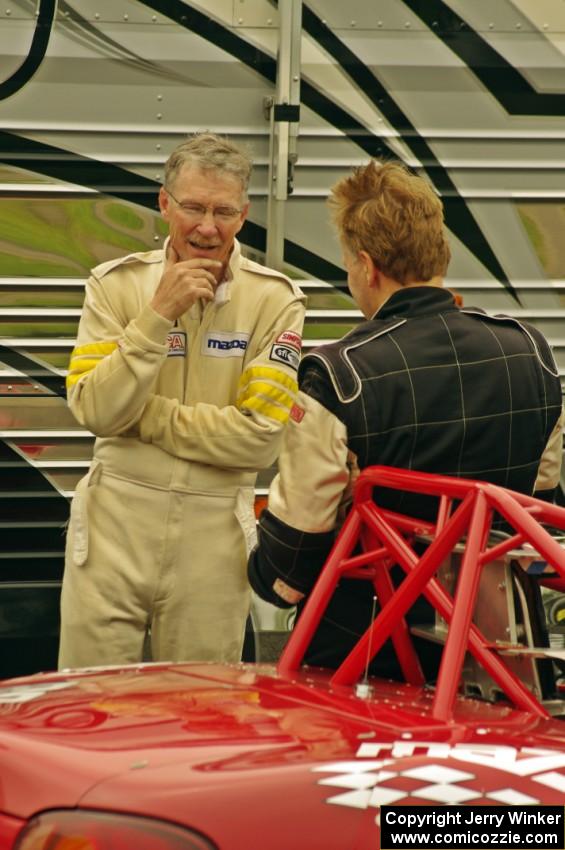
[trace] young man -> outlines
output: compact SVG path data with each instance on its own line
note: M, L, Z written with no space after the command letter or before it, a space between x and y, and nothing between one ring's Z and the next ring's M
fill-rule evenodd
M163 250L135 254L96 267L88 281L82 318L68 376L68 403L77 419L97 436L91 469L79 484L72 504L62 595L60 667L140 662L146 631L150 627L153 660L240 660L250 593L245 571L248 550L255 540L254 487L257 469L270 466L278 455L282 433L294 400L304 311L303 294L288 278L242 257L236 237L249 211L247 191L252 164L249 155L228 140L203 133L179 145L167 161L158 203L171 232Z
M332 545L340 509L358 469L377 464L480 479L528 493L552 490L559 480L562 445L561 386L549 344L536 329L504 316L491 318L475 308L459 308L442 282L451 256L444 228L442 203L429 185L399 164L371 162L334 186L330 200L342 246L349 287L366 320L340 341L317 349L302 360L299 372L300 391L283 444L278 474L270 489L268 508L260 520L259 545L250 558L249 573L252 586L262 597L282 607L298 602L310 591ZM335 666L364 631L369 620L373 590L365 582L341 581L305 660L313 664ZM422 497L382 492L377 500L388 508L425 518L431 506ZM395 674L395 660L380 658L380 672Z

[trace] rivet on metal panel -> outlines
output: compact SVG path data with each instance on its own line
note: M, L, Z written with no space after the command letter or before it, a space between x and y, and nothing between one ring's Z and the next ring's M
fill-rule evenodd
M299 80L299 76L295 75L293 77L293 81L296 82L300 81Z
M129 20L129 15L126 13L124 13L123 18L125 21Z
M489 26L489 29L494 29L494 23L492 22L490 22L488 26Z
M156 144L156 150L161 150L161 144L157 143L159 144Z
M549 28L549 25L546 23L543 24L543 29L546 30Z
M96 12L94 16L95 19L98 20L100 19L100 13Z
M405 28L409 28L411 27L411 23L408 21L406 22L405 23Z
M160 101L164 100L163 99L163 95L162 94L158 94L157 96L157 100Z
M322 19L322 23L325 27L327 25L327 21L326 19Z
M502 591L505 590L506 584L505 586L505 582L500 582L498 585L498 589Z
M356 21L354 20L351 21L351 26L354 27L356 26Z
M521 29L522 25L519 21L517 24L516 22L516 29Z
M157 113L156 117L158 121L162 119L162 113Z
M243 24L243 18L238 18L238 22L239 24Z
M484 735L488 734L488 729L484 728L480 727L482 728L477 728L476 733L479 735Z
M8 16L12 15L11 14L11 9L6 9L5 14Z
M158 180L162 179L160 177L160 173L156 173L155 175L155 179Z
M158 242L160 237L158 235L154 235L154 241L157 242Z
M432 28L438 28L439 24L438 21L433 21L432 24Z
M272 25L272 20L270 17L268 20L267 18L267 23L269 26Z
M155 15L153 15L151 19L153 23L157 21L157 16Z
M14 390L13 389L13 385L8 385L8 391Z
M404 739L410 739L413 737L411 732L404 732L401 734L401 738Z
M377 26L378 28L382 28L383 26L383 21L378 20L380 21L377 22Z

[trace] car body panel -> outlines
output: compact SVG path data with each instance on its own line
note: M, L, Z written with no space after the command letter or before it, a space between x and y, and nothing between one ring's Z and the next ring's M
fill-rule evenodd
M265 846L274 850L370 850L378 847L381 805L563 805L565 786L564 702L553 678L548 694L541 694L534 679L522 682L506 662L509 653L550 663L565 654L530 642L535 606L512 607L514 621L506 639L489 638L471 621L477 595L457 589L453 598L435 576L465 536L465 569L477 579L503 554L510 556L518 538L540 554L547 566L565 581L565 551L539 523L545 521L565 530L565 509L493 485L383 467L363 469L355 485L354 504L276 667L258 664L162 663L65 671L0 682L0 832L9 833L0 850L14 850L14 819L27 823L35 815L55 808L128 815L175 823L206 837L220 850L247 850ZM396 588L384 588L383 609L335 671L304 666L303 656L337 582L346 577L377 582L376 572L392 563L404 564L407 578ZM411 642L411 630L397 628L411 602L421 592L426 593L444 624L429 637L444 645L435 683L426 684ZM375 506L372 488L383 485L441 497L435 524L386 511ZM388 639L395 639L405 683L366 677L372 658ZM517 532L496 544L488 541L496 507ZM471 653L493 680L477 700L475 672L463 663ZM420 557L410 544L423 532L431 542ZM494 509L474 511L477 501ZM355 556L360 539L365 548Z
M439 724L430 717L431 694L411 685L373 681L374 693L367 699L359 698L351 687L331 687L328 672L306 668L290 679L278 675L275 667L254 665L146 664L131 667L42 675L0 684L0 745L1 751L0 810L24 820L45 809L76 807L139 814L180 823L202 832L222 848L260 847L267 833L270 850L287 848L291 829L294 847L312 850L376 847L378 806L387 802L412 805L457 802L478 804L527 800L548 804L562 804L565 785L565 747L561 720L537 718L506 706L460 698L451 724Z

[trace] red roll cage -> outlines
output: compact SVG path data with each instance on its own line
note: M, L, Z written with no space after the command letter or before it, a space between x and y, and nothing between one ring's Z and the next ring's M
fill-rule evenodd
M446 722L452 718L454 704L461 677L465 653L469 650L509 699L520 709L545 717L549 714L532 693L508 667L499 654L500 646L486 639L472 620L481 573L486 564L502 557L517 547L529 544L555 571L565 587L565 551L541 523L565 531L565 508L488 483L379 466L363 469L355 485L354 502L323 569L279 661L278 672L285 677L297 670L339 580L344 576L368 580L373 583L381 608L375 620L332 676L331 685L351 685L358 681L369 659L373 659L387 639L391 637L406 683L423 686L424 678L404 615L421 593L449 626L437 679L432 714L434 720ZM374 502L373 491L380 487L440 497L435 522L427 522L381 508ZM435 576L445 559L462 543L464 548L455 595L451 596ZM494 517L502 517L515 533L495 545L488 543ZM397 589L393 585L388 569L399 564L407 576ZM423 534L431 540L425 552L418 556L412 545L415 538ZM351 555L359 544L362 554Z

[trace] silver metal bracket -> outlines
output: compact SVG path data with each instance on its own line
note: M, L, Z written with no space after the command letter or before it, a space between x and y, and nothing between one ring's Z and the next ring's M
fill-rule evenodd
M266 259L268 266L281 270L284 262L284 222L286 203L294 188L294 170L297 160L297 142L300 113L300 76L302 0L287 0L279 6L280 16L279 45L277 61L277 79L276 96L263 98L263 108L266 120L270 121Z

